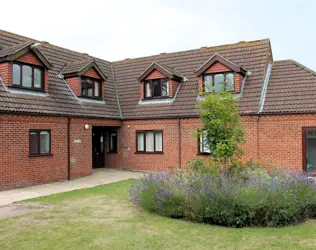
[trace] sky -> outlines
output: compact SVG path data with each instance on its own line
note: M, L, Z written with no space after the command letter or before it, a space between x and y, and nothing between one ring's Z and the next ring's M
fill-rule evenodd
M158 0L154 1L136 0L129 1L111 0L98 1L94 0L76 1L59 0L47 1L39 0L24 1L16 0L1 2L0 25L1 29L81 52L110 61L146 56L167 52L172 52L199 48L205 46L212 46L238 42L270 38L272 46L274 60L293 59L316 71L316 0L219 0Z

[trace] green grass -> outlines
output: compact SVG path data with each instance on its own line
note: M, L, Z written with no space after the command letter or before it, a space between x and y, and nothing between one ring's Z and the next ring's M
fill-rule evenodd
M298 226L282 228L251 228L235 229L199 224L162 217L147 212L129 202L128 197L128 192L131 180L111 184L38 198L26 201L31 203L52 204L51 208L40 210L19 216L0 220L0 249L116 249L289 249L316 249L316 221L310 221Z

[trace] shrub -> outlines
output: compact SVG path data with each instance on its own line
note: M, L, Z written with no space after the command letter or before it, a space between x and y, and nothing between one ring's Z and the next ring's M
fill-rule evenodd
M201 175L199 179L193 174L189 172L175 172L171 173L151 173L138 180L131 185L130 195L133 202L140 205L147 210L166 216L174 218L181 218L197 222L221 225L232 227L261 226L271 226L275 227L296 224L302 222L311 217L315 208L315 185L305 176L301 174L285 173L280 172L268 179L259 177L245 179L238 179L226 174L221 174L217 176L207 175Z

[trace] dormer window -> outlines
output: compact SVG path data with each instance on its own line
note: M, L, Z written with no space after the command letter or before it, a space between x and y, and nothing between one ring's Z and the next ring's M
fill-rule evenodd
M168 97L169 95L169 82L167 78L163 78L161 79L157 79L147 80L144 82L145 86L144 91L145 92L144 95L145 98L151 98Z
M101 81L96 79L81 76L81 96L86 97L97 98L101 98Z
M14 62L13 64L12 85L13 86L32 89L39 90L43 90L44 88L44 79L43 68L38 67L36 66L24 64L22 63Z
M207 93L216 92L214 93L223 92L231 92L240 93L241 89L242 82L247 71L243 68L235 63L217 54L213 54L202 66L195 71L195 73L198 78L198 83L199 95L204 95L202 94Z
M209 93L213 91L217 93L219 92L228 91L234 91L234 73L232 72L226 72L224 73L212 74L208 74L204 75L204 92Z

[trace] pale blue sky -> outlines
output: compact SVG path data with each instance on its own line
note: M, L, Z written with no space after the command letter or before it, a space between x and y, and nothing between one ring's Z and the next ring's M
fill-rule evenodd
M4 1L1 5L1 18L0 29L6 30L41 40L47 41L53 44L94 55L110 61L150 55L165 52L171 52L243 41L256 40L266 38L271 38L274 60L294 59L316 71L316 0L310 0L295 1L291 0L241 0L237 1L229 0L192 0L163 0L151 1L147 0L119 1L79 1L54 0L46 6L43 0L17 1Z

